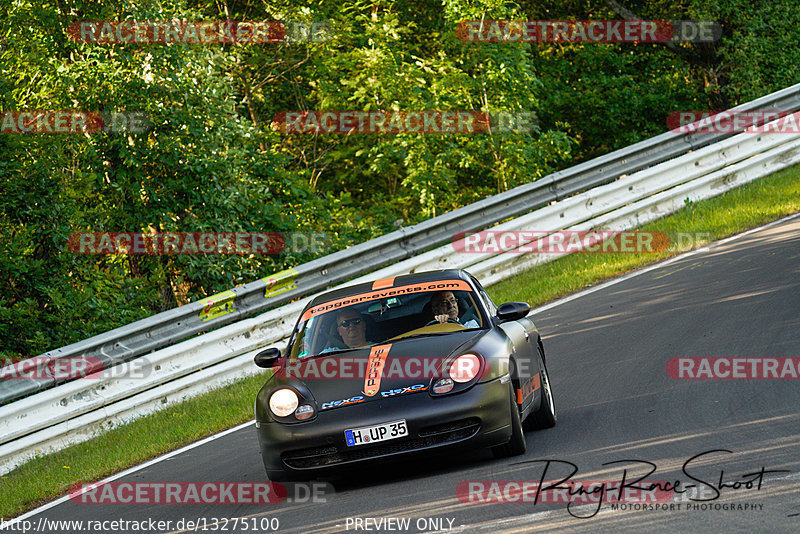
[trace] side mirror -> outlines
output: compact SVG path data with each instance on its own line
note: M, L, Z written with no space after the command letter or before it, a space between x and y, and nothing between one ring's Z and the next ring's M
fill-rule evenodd
M265 368L270 368L274 367L276 363L281 356L281 353L279 349L273 347L260 352L254 357L254 362L258 367Z
M517 320L526 317L530 311L530 305L524 302L511 302L502 304L498 307L496 315L500 322L505 322Z

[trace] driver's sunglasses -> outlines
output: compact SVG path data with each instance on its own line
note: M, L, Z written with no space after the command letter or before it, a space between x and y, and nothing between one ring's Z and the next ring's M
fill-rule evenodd
M345 328L351 325L357 325L361 323L362 322L362 318L354 318L352 319L344 320L339 323L338 322L338 326Z

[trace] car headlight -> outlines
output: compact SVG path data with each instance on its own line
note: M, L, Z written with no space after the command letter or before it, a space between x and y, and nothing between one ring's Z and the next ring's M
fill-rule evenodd
M470 381L476 377L480 371L481 365L481 358L474 354L467 353L461 355L452 362L449 368L448 375L454 381L458 383L465 383Z
M285 388L281 388L272 393L269 400L269 407L273 414L279 417L286 417L292 414L298 406L299 402L298 396L293 390Z

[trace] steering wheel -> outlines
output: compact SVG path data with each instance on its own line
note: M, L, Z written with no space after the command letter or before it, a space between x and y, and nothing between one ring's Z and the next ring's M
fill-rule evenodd
M442 324L444 323L439 323L439 321L435 319L426 324L425 326L430 326L436 324ZM447 322L450 323L461 324L456 320L448 318Z

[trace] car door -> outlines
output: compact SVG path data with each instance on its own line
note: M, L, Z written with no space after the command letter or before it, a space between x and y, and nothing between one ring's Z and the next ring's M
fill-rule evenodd
M538 346L538 332L533 321L526 317L515 321L510 321L497 325L512 342L514 359L516 364L515 388L517 392L517 401L521 403L523 410L527 411L532 402L536 397L535 392L539 385ZM496 322L497 307L477 280L473 277L471 278L481 298Z

